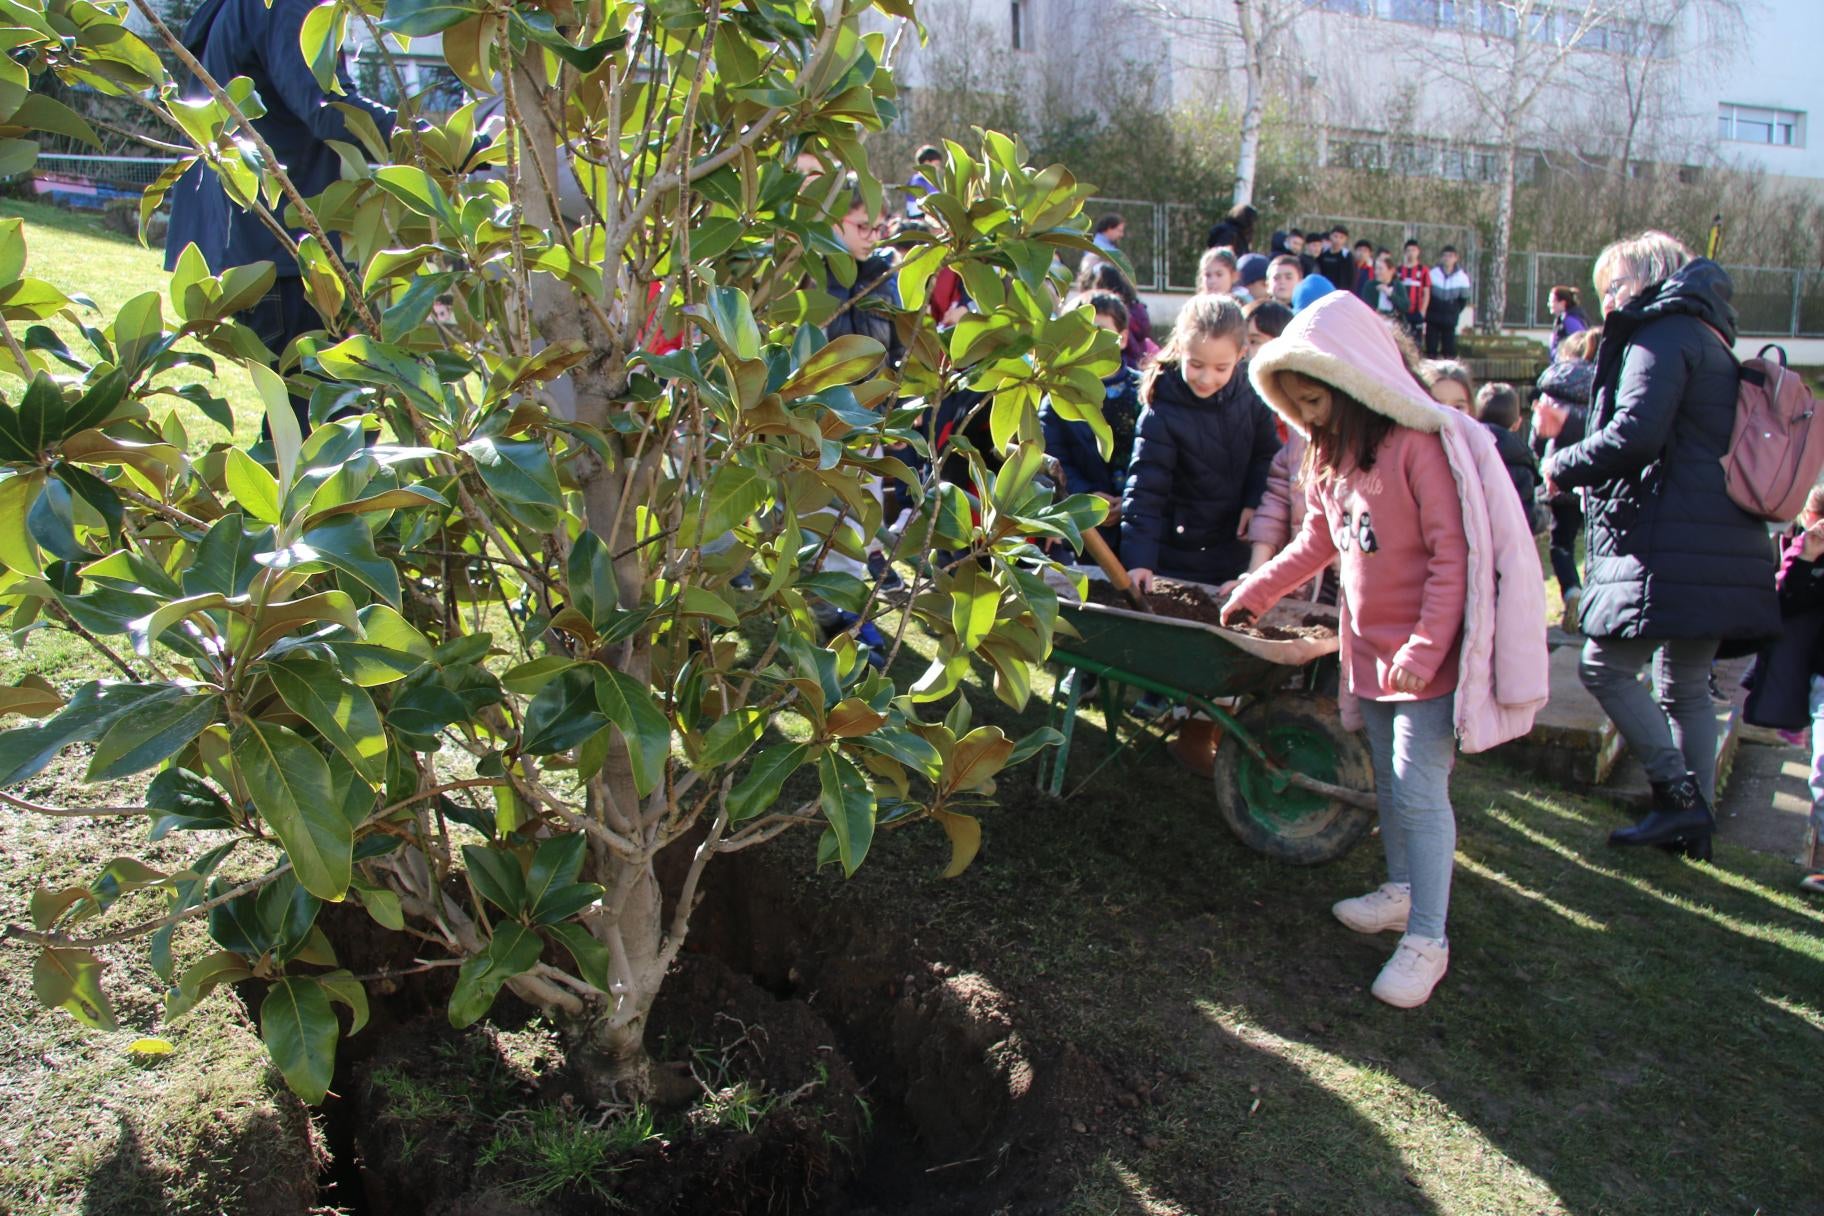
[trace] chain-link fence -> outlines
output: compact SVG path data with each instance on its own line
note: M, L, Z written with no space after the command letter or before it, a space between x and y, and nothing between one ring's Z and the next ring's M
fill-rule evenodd
M1738 314L1738 329L1746 336L1824 337L1824 271L1732 265L1724 264L1733 284L1732 302ZM1508 269L1508 299L1502 322L1508 327L1543 328L1553 324L1548 300L1555 285L1575 286L1582 294L1586 313L1594 316L1599 308L1592 281L1595 257L1588 255L1536 252L1523 252L1512 255Z

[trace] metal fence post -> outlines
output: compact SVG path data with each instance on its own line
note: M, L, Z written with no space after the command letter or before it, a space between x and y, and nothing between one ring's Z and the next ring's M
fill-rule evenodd
M1530 328L1535 325L1535 312L1537 300L1538 254L1535 250L1527 255L1526 296L1526 304L1523 323Z
M1795 269L1792 273L1792 297L1789 335L1795 338L1800 334L1800 316L1802 304L1803 271Z

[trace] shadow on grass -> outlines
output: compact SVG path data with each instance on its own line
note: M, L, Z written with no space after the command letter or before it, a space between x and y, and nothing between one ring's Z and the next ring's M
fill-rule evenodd
M1713 868L1658 853L1611 853L1605 833L1624 817L1608 804L1542 789L1537 779L1470 758L1452 781L1460 826L1450 974L1428 1007L1404 1012L1378 1005L1366 990L1395 941L1351 935L1331 919L1330 902L1372 888L1385 874L1377 840L1317 870L1281 867L1244 851L1218 822L1209 785L1160 756L1115 764L1070 803L1040 797L1026 772L1003 780L979 868L946 892L942 924L973 939L1017 994L1047 1005L1051 1031L1093 1051L1116 1076L1154 1067L1175 1077L1132 1141L1117 1140L1083 1168L1069 1211L1576 1213L1812 1210L1824 1188L1824 1166L1785 1146L1813 1139L1815 1095L1806 1092L1824 1030L1824 918L1801 900L1781 894L1790 868L1724 844ZM1080 720L1071 785L1101 761L1099 721ZM1042 720L1042 706L1016 716L971 688L977 716L1020 732Z

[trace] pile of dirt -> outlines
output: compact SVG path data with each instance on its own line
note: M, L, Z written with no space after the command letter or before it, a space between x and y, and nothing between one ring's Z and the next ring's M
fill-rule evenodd
M1220 626L1221 603L1200 586L1158 577L1144 598L1157 615L1223 628L1227 631L1268 641L1292 641L1336 636L1335 618L1309 604L1280 603L1255 624ZM1132 601L1108 583L1097 581L1090 584L1088 601L1097 605L1133 609Z

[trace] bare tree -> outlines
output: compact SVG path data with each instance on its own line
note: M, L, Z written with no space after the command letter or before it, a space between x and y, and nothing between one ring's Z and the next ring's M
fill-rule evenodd
M1137 9L1175 38L1189 38L1215 49L1218 58L1215 66L1229 74L1239 70L1243 79L1242 123L1231 203L1238 205L1252 202L1258 167L1261 134L1270 69L1287 53L1283 36L1306 5L1300 0L1225 0L1216 4L1195 5L1188 0L1138 0Z
M1727 58L1737 52L1748 19L1744 0L1636 0L1633 26L1622 45L1609 47L1619 55L1621 96L1619 150L1612 165L1616 177L1612 223L1617 231L1630 226L1634 210L1633 165L1642 142L1653 138L1655 125L1689 122L1696 116L1677 110L1686 97L1687 72L1694 60Z
M1493 247L1487 269L1488 293L1483 328L1498 329L1506 308L1508 264L1511 252L1520 148L1538 146L1542 141L1539 102L1564 79L1566 63L1579 51L1590 49L1591 33L1613 19L1619 10L1637 6L1616 0L1486 0L1465 14L1459 30L1459 51L1453 56L1440 56L1426 66L1467 97L1481 139L1495 147L1500 158Z

